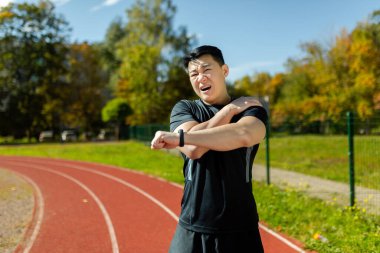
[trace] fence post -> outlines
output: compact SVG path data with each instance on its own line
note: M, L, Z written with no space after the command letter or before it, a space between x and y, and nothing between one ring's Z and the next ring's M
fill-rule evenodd
M351 207L355 205L355 183L354 162L354 130L353 117L354 117L352 112L347 112L347 123L348 145L349 151L348 149L349 165L349 171L350 191L350 205Z
M270 120L268 115L267 125L266 134L266 169L267 185L270 185L270 151L269 147L270 143Z
M269 96L265 96L264 98L265 104L264 102L264 106L267 111L267 116L266 133L266 173L266 177L267 185L270 185L270 130L271 126L270 121L270 109Z

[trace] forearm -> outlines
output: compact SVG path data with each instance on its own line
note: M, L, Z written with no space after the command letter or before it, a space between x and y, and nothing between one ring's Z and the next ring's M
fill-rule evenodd
M231 107L225 107L217 113L214 117L207 121L196 125L186 131L188 133L192 133L197 131L202 130L213 128L219 126L225 125L230 123L231 120L234 115L234 111L229 108ZM188 144L183 147L179 148L178 149L187 156L193 158L191 159L195 159L199 158L208 151L209 151L209 148L195 145Z
M265 126L262 122L257 120L254 124L241 124L233 123L208 129L185 133L184 139L186 145L194 145L200 147L218 151L227 151L235 149L242 147L248 147L259 143L265 136Z
M184 142L185 146L194 146L219 151L227 151L239 148L252 146L257 144L265 137L266 131L265 125L262 121L255 117L248 116L243 118L236 123L232 123L207 129L191 132L184 133ZM180 135L177 133L157 131L151 143L151 149L158 149L167 148L169 149L178 147L180 142ZM192 159L199 159L193 155L195 154L185 154Z
M229 124L232 118L235 114L234 110L233 110L229 107L227 106L225 107L217 113L216 113L214 117L207 121L199 124L191 128L188 132L190 132L202 130L212 128L217 126L221 126L227 124Z
M193 121L186 122L177 127L172 133L168 132L158 131L153 139L151 143L151 149L157 149L166 148L168 149L177 148L188 157L192 159L198 159L210 149L223 151L230 150L245 146L251 146L260 142L265 135L265 126L261 121L254 117L256 120L251 117L244 117L237 123L230 124L233 116L242 112L252 106L262 106L260 102L250 97L240 97L222 108L215 116L206 122L200 123ZM178 129L184 130L186 137L184 147L178 147L179 141Z

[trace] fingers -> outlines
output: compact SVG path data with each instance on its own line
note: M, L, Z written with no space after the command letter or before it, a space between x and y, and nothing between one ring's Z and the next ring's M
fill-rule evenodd
M235 114L237 114L243 111L252 106L262 106L262 104L256 99L252 97L241 97L235 100L230 103L230 108L235 111Z
M241 103L245 106L253 106L255 105L262 106L262 103L260 101L253 97L241 97L231 102Z
M165 144L163 140L163 133L161 131L157 131L159 132L156 132L155 136L151 142L151 149L159 149L163 148L164 144Z
M245 102L246 104L255 105L262 106L261 102L255 99L251 100Z
M257 99L253 97L247 97L253 104L257 105L262 106L262 103Z
M172 148L177 146L179 141L178 137L175 136L177 135L170 132L161 131L157 131L155 135L155 136L151 142L151 149L155 149Z

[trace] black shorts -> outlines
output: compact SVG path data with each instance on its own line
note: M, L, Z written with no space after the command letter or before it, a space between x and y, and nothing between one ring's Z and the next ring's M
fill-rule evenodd
M257 230L245 232L217 234L207 234L190 231L183 228L179 225L178 225L170 246L169 253L262 253L264 252L258 227Z

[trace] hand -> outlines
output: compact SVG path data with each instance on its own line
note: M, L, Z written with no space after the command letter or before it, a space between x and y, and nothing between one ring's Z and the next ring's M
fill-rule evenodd
M155 136L151 142L151 149L160 149L164 148L167 149L171 149L176 148L179 144L179 135L175 133L168 132L162 131L157 131L155 135Z
M227 105L228 108L233 111L235 115L240 113L252 106L262 106L262 104L256 99L252 97L241 97L239 98L234 100Z

